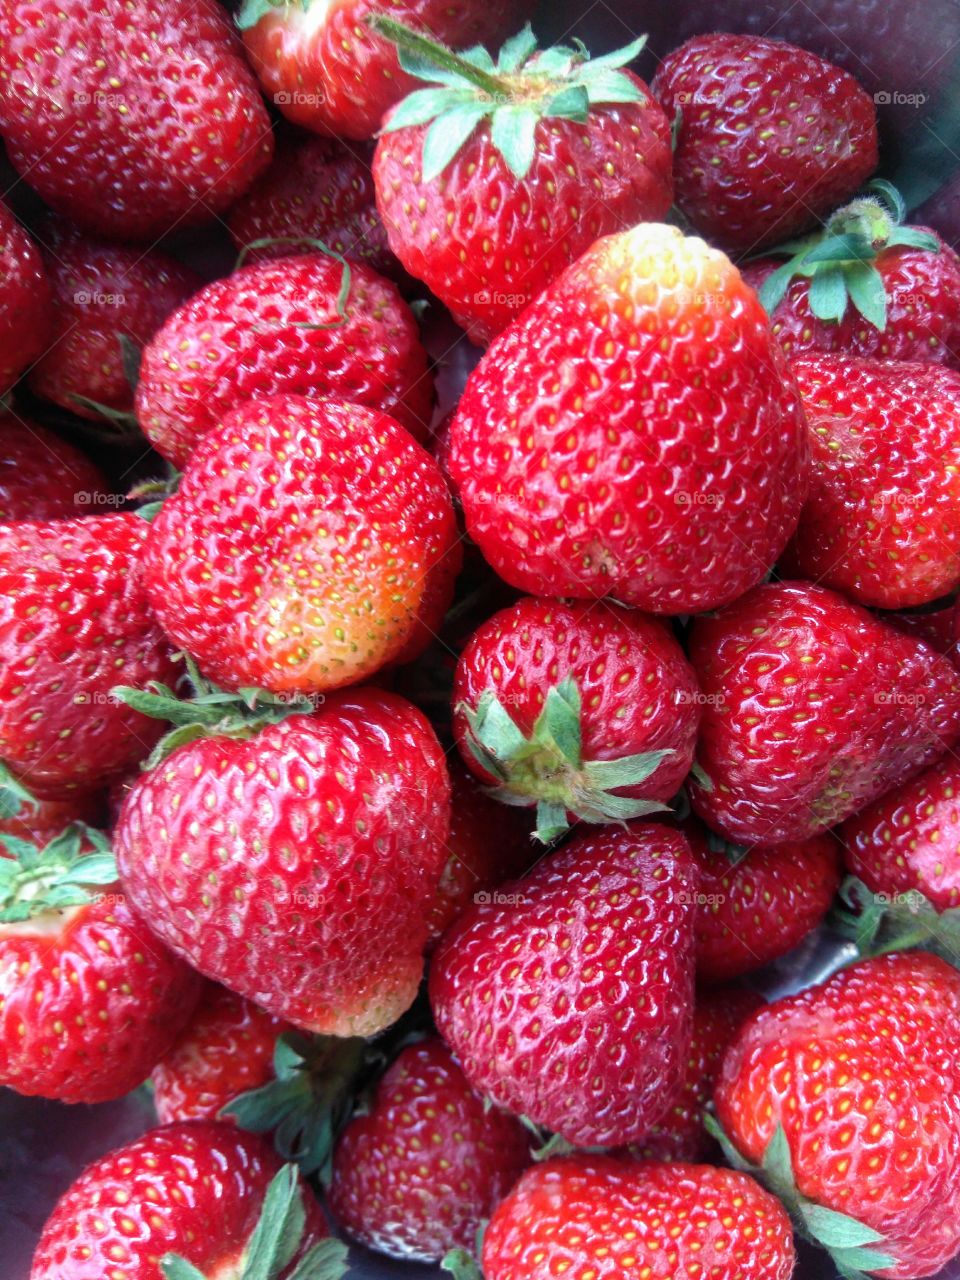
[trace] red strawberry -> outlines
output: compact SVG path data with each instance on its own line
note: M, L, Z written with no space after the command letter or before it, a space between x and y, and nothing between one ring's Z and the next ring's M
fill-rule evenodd
M832 826L931 764L960 737L960 675L952 664L921 642L892 628L830 591L802 581L762 585L714 616L697 619L691 635L691 656L705 697L695 771L690 793L694 808L709 825L734 841L771 845L804 840Z
M480 1226L530 1162L531 1135L518 1120L489 1105L472 1089L441 1040L431 1039L405 1048L382 1078L368 1109L356 1116L342 1134L335 1153L329 1197L331 1208L342 1227L354 1238L373 1249L397 1258L439 1261L453 1248L472 1249Z
M874 101L850 74L810 52L782 41L753 36L717 33L694 36L664 58L651 87L670 117L680 120L674 160L677 203L696 231L729 251L752 251L805 230L851 195L874 172L879 158Z
M133 410L133 396L128 365L137 361L139 351L172 310L200 286L199 276L158 251L135 250L88 238L68 226L51 221L45 229L44 262L54 293L55 317L49 349L30 371L29 381L32 392L86 418L100 417L96 404L121 413Z
M463 504L467 529L497 572L511 584L534 594L590 598L605 595L653 612L679 613L706 610L735 598L765 575L793 530L805 495L806 441L799 396L768 330L762 309L725 257L671 227L645 224L599 241L493 343L470 379L451 426L449 468Z
M300 1277L324 1276L336 1280L344 1273L345 1247L328 1237L319 1203L291 1166L284 1167L262 1139L219 1124L204 1122L158 1128L91 1164L61 1197L44 1229L33 1262L29 1280L173 1280L201 1275L239 1280L294 1280L294 1262Z
M896 628L923 640L938 652L957 662L957 638L955 632L955 601L932 608L883 614L884 619Z
M147 604L140 560L149 525L133 513L40 523L22 523L0 526L0 757L40 796L61 797L73 790L96 789L143 758L159 735L150 719L113 699L111 689L125 680L137 685L173 678L173 668L167 643Z
M30 520L45 521L69 518L96 510L97 502L109 496L109 486L101 470L79 450L47 429L11 411L0 416L0 522L6 524Z
M933 366L810 354L791 363L805 402L813 464L810 492L795 535L783 561L788 571L835 588L860 603L886 609L925 604L957 589L960 578L960 373Z
M238 19L248 56L270 100L292 121L316 132L360 140L374 137L385 112L417 84L401 66L394 46L371 31L367 19L382 8L378 0L345 0L333 6L311 0L294 7L279 0L244 0ZM490 0L482 6L467 0L401 0L389 6L391 13L433 37L460 47L498 41L518 26L532 6L529 0Z
M690 665L665 623L619 606L581 602L569 604L527 597L493 616L476 631L459 658L454 685L454 733L464 762L507 803L537 807L537 836L545 842L565 832L569 821L622 821L656 811L677 792L692 764L699 718L698 687Z
M241 405L208 434L193 455L177 493L167 500L151 527L145 561L149 596L167 633L195 657L202 671L230 690L249 685L280 691L321 692L367 678L389 662L411 659L425 647L445 613L461 559L455 517L446 484L430 455L391 418L351 404L286 396Z
M53 315L51 291L39 250L8 208L0 200L0 394L4 394L47 346ZM0 34L0 67L3 61L2 38ZM0 96L3 79L0 75ZM0 31L3 19L0 14Z
M476 342L485 342L500 331L601 236L645 220L661 221L672 200L670 123L641 80L622 68L638 54L643 40L591 62L583 49L555 47L541 54L529 27L506 43L494 68L429 43L388 18L379 18L376 27L418 58L419 77L433 85L410 94L385 120L373 163L378 203L393 251L412 275L425 282Z
M469 1082L499 1104L579 1145L621 1145L637 1140L666 1113L678 1089L689 1044L692 1011L695 866L684 836L663 826L648 824L585 834L542 862L526 878L504 885L495 903L473 905L444 937L431 965L430 998L438 1028L456 1055Z
M181 467L204 435L241 402L281 393L340 398L389 414L423 439L432 406L432 383L414 317L392 284L361 264L346 268L339 261L320 253L255 264L208 285L171 315L144 352L135 406L141 427L159 452Z
M73 794L67 799L35 799L13 780L19 802L10 803L9 789L11 781L5 770L0 769L0 855L4 854L3 837L10 835L43 847L73 823L96 824L103 815L102 797L94 793Z
M295 706L256 701L245 717L219 694L178 708L162 695L153 700L160 714L180 715L182 724L205 725L207 735L177 748L130 789L113 836L126 892L170 946L205 974L302 1029L338 1035L372 1035L394 1022L412 1002L422 975L422 955L445 853L444 842L449 822L449 788L442 751L424 716L402 699L372 688L328 696L318 712L304 715ZM147 694L137 704L151 705Z
M118 1098L139 1085L169 1048L192 1011L201 987L196 975L166 949L128 905L117 884L117 868L104 837L70 826L43 848L11 835L1 837L6 857L0 860L0 1083L24 1094L88 1104Z
M95 6L80 0L9 0L0 13L0 125L12 164L52 207L92 233L148 243L176 227L204 221L228 206L269 162L273 147L269 118L220 5L213 0L99 0Z
M826 1236L842 1272L875 1272L900 1280L932 1275L960 1249L960 1078L955 1050L960 1038L960 974L938 958L922 953L901 953L853 965L823 984L759 1010L741 1029L727 1053L716 1097L718 1117L738 1152L756 1165L762 1160L768 1185L793 1205L808 1234Z
M629 1163L601 1156L577 1155L547 1162L528 1171L495 1212L484 1238L482 1260L485 1280L553 1280L560 1274L568 1280L675 1280L679 1275L717 1280L790 1280L796 1258L789 1219L780 1204L752 1179L740 1173L704 1165Z

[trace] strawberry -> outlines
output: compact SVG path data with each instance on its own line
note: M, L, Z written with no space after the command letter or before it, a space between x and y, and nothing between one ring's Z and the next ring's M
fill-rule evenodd
M507 803L537 807L537 836L545 842L565 832L569 821L621 821L657 811L677 792L692 763L699 718L698 686L686 657L664 622L615 605L580 602L569 604L527 597L493 616L476 631L458 660L454 689L454 733L464 762Z
M644 224L598 241L493 343L470 378L450 428L449 469L460 494L468 531L497 573L514 586L534 594L592 598L605 595L655 613L703 611L734 599L768 572L796 524L805 493L806 441L799 395L768 329L762 310L726 257L671 227Z
M757 1011L743 1026L728 1050L716 1094L717 1115L729 1138L731 1159L764 1165L761 1177L792 1209L805 1233L831 1246L842 1273L878 1272L895 1280L932 1275L960 1249L960 1082L955 1051L960 1035L960 975L942 960L924 953L900 953L856 964L823 983Z
M88 238L67 225L51 221L44 227L44 262L53 290L55 314L50 347L29 373L29 387L38 396L89 419L101 416L97 406L120 413L133 410L133 393L129 373L134 381L139 352L169 314L200 286L199 276L166 255L156 251L135 250Z
M4 855L3 838L9 835L25 840L42 848L73 823L96 824L103 814L102 797L94 793L73 794L67 799L36 799L0 767L0 856ZM16 789L17 795L12 798L9 789L12 784Z
M269 98L289 120L316 132L359 140L373 138L385 112L417 84L401 66L394 46L373 32L366 21L382 7L377 0L345 0L331 7L318 0L305 0L297 7L280 0L244 0L237 19L248 56ZM502 39L523 19L532 6L531 0L490 0L481 6L465 0L401 0L388 5L392 13L437 39L463 47Z
M51 290L39 249L4 203L0 201L0 325L0 395L6 392L47 346L53 315ZM0 37L0 65L2 65L2 37Z
M202 671L230 690L253 685L277 691L322 692L366 678L389 662L411 659L424 648L445 613L461 559L455 517L445 482L430 455L387 415L350 404L285 395L241 405L208 433L193 455L177 493L166 501L150 529L145 558L148 592L166 633L195 657Z
M667 55L655 74L651 89L670 117L679 120L674 165L677 204L698 232L730 252L752 251L807 229L856 191L878 166L878 142L874 101L851 75L814 54L786 42L754 36L716 33L695 36Z
M196 1280L201 1276L235 1280L296 1280L338 1280L345 1272L345 1247L329 1237L319 1205L309 1188L297 1178L294 1166L283 1166L262 1139L219 1124L202 1122L161 1127L95 1161L79 1176L59 1200L45 1226L33 1262L29 1280Z
M524 879L506 883L492 903L474 903L444 937L434 957L430 977L430 998L437 1027L457 1057L469 1082L498 1104L552 1130L575 1145L617 1145L639 1140L667 1111L677 1091L689 1045L692 1011L695 866L683 835L659 825L647 824L584 834L542 862Z
M913 611L904 611L883 614L884 619L898 629L921 638L938 652L957 662L957 637L955 633L955 601L938 605Z
M704 697L697 761L690 789L694 809L714 829L734 841L771 845L803 841L838 823L935 761L960 737L960 672L921 641L896 630L832 592L804 581L761 585L716 615L695 620L689 648Z
M120 1097L139 1085L172 1044L196 1002L201 987L195 974L156 939L119 890L116 864L104 837L90 829L70 826L43 847L10 834L0 837L6 857L0 860L0 1083L21 1093L72 1102L99 1102Z
M173 671L168 645L146 602L141 561L148 524L134 513L45 522L27 522L0 526L0 756L38 795L58 798L74 790L96 789L143 758L159 735L149 718L111 698L112 687L125 679L138 685L171 678Z
M168 691L123 694L135 704L177 719L168 754L132 786L113 835L125 891L163 939L201 972L304 1030L342 1036L371 1035L393 1023L414 999L422 972L422 955L443 862L449 818L449 786L441 748L423 715L399 697L370 688L327 696L319 710L308 713L290 697L271 700L248 695L232 704L222 692L203 693L196 703L176 703Z
M110 497L108 483L99 468L78 449L49 430L13 412L0 415L0 522L6 524L31 520L44 521L65 519L95 511L98 501Z
M453 1248L472 1249L479 1226L530 1162L531 1137L520 1121L489 1105L472 1089L442 1041L434 1038L405 1047L380 1081L368 1108L356 1116L343 1132L335 1151L329 1197L331 1209L345 1232L368 1247L397 1258L438 1262Z
M555 47L540 53L529 26L505 44L496 65L474 53L460 56L409 31L391 18L380 17L375 28L400 44L402 61L433 87L417 89L386 117L373 161L377 200L394 254L446 305L475 342L484 343L500 331L601 236L644 220L661 221L672 200L669 121L642 81L623 68L639 54L643 40L590 62L585 50Z
M100 0L93 6L81 0L9 0L0 13L0 127L12 164L48 204L92 234L150 243L176 227L201 222L224 210L271 160L272 142L269 118L221 7L213 0Z
M338 398L388 413L423 439L432 406L432 383L414 317L392 284L361 264L351 266L319 253L253 264L207 286L171 315L144 351L135 409L143 431L162 455L181 467L204 435L240 402L283 393Z
M960 373L935 366L810 354L791 362L805 404L813 463L810 492L797 530L782 562L787 571L831 586L860 603L888 610L925 604L960 588L960 439L956 426L960 413Z

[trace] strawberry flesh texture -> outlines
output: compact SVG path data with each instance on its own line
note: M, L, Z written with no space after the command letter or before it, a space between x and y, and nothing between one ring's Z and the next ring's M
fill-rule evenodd
M52 294L40 251L6 205L0 201L0 394L5 393L29 365L40 356L47 345L53 318ZM2 65L2 36L0 36L0 65Z
M95 497L110 492L105 476L81 451L46 428L17 414L0 415L0 522L66 520L96 509Z

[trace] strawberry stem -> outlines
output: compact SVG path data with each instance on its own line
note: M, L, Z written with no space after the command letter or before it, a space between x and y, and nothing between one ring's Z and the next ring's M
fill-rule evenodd
M438 67L442 70L452 72L475 86L492 98L510 97L510 89L506 82L488 73L444 46L392 19L375 13L366 20L374 32L391 42L399 49Z

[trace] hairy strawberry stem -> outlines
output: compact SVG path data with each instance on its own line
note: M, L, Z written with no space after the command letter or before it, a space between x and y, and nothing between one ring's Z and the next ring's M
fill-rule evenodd
M408 53L442 69L456 74L493 98L509 97L510 88L507 82L489 74L443 45L409 28L397 21L379 14L372 14L367 19L367 23L376 33Z

